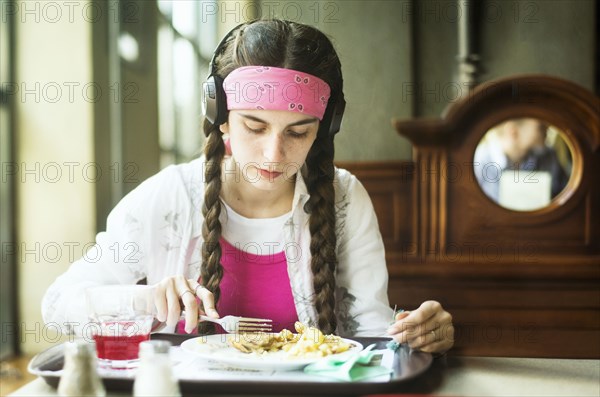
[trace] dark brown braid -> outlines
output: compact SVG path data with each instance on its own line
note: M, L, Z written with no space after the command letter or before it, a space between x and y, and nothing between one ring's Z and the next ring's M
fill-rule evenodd
M318 314L318 328L327 334L336 332L337 322L335 312L335 289L336 285L335 274L337 263L335 222L335 195L333 181L335 172L333 162L334 153L333 146L333 139L326 134L322 134L312 147L306 162L308 171L306 178L307 188L310 194L310 198L305 207L305 211L310 214L309 227L311 238L310 248L311 254L311 269L314 277L313 281L315 293L315 307Z
M205 192L202 212L204 219L202 230L203 238L201 276L202 284L213 293L216 303L220 296L220 283L223 276L223 269L221 263L221 248L219 241L222 231L221 224L219 218L221 210L220 193L222 184L221 177L221 165L225 152L225 147L219 129L205 120L205 131L210 131L204 149L206 160L204 177L205 185ZM201 324L200 333L210 333L214 328L205 322Z
M244 25L233 34L215 60L215 72L224 79L234 69L242 66L257 65L289 68L318 76L329 84L332 90L332 97L343 88L339 60L331 42L322 32L310 26L282 20L258 20ZM310 252L315 294L314 302L318 317L318 327L325 333L336 332L337 322L335 312L336 233L335 200L333 183L334 171L334 157L333 138L328 135L328 128L320 128L316 140L307 156L305 177L310 199L304 210L310 214L309 227L311 235ZM204 221L203 230L204 244L202 252L202 282L214 295L217 303L220 295L219 285L224 271L220 263L221 251L218 241L221 235L219 192L221 188L220 176L224 147L218 128L205 121L204 130L208 138L204 152L208 163L205 174L206 189L203 209Z

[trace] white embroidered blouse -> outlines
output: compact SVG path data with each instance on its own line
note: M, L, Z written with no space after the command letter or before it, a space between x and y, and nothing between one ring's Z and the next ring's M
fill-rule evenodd
M204 195L204 159L200 158L188 163L170 166L145 181L121 200L108 216L106 231L98 233L95 245L50 286L42 300L42 313L45 322L60 327L64 332L81 334L87 320L84 290L91 286L105 284L133 284L145 278L150 286L169 276L183 275L187 278L198 279L200 275L202 232L202 206ZM346 170L336 169L334 182L336 197L337 268L336 273L336 314L338 318L338 334L345 336L383 336L392 319L393 311L389 306L387 294L388 276L385 261L384 247L371 201L362 184ZM317 324L317 314L313 302L314 292L310 267L310 234L308 224L309 217L303 208L309 197L304 180L298 171L290 219L285 222L283 231L290 281L299 320L312 325Z

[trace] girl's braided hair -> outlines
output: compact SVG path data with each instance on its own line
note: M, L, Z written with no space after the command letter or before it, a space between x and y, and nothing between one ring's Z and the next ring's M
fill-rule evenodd
M279 67L296 70L317 76L329 84L332 92L330 102L343 89L340 62L330 40L319 30L303 24L282 20L256 20L243 25L231 34L215 58L214 73L223 78L238 67L255 65ZM334 147L327 123L321 123L316 139L308 154L303 172L310 198L303 209L310 215L309 219L311 264L315 290L314 302L318 316L318 327L325 333L334 333L337 326L335 311L335 273L337 262L336 253L334 175ZM219 242L222 230L219 218L221 210L220 194L222 185L221 176L221 165L226 151L219 127L205 120L204 131L207 137L204 152L206 158L204 203L202 209L204 220L202 231L203 237L201 276L204 286L214 294L215 304L219 299L223 269L220 261L222 252Z

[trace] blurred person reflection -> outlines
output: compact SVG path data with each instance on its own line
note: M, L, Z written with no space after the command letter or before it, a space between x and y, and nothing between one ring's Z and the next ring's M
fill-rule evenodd
M569 176L561 164L554 148L547 144L548 128L547 124L535 118L521 118L506 121L488 133L477 147L474 158L474 169L477 180L483 191L495 202L499 202L500 190L500 175L506 171L541 171L549 173L551 181L550 192L550 197L553 198L561 192L568 182Z

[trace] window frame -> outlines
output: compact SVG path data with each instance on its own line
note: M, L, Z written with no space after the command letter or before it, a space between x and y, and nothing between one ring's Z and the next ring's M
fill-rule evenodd
M170 98L166 99L160 91L161 78L168 77L162 74L159 66L158 74L159 96L166 101L171 101L168 105L159 103L159 148L161 157L160 164L161 168L174 163L179 163L188 161L200 154L204 139L201 129L202 116L200 107L201 95L201 86L207 74L217 34L217 19L215 14L205 23L199 23L201 15L199 5L194 3L195 36L191 36L178 29L174 22L172 8L169 13L161 9L157 2L158 15L157 36L164 29L168 29L171 39L171 52L177 40L183 40L191 47L195 62L194 79L197 83L197 87L194 91L194 99L196 114L194 118L196 125L194 129L186 128L180 124L181 119L187 119L187 116L181 116L181 112L186 110L178 106L175 90L175 74L171 67L169 76L172 89ZM193 151L184 149L186 142L190 140L190 135L195 144ZM171 112L168 117L171 121L171 125L167 126L165 120L160 120L166 112ZM160 39L157 39L157 52L160 58L161 44ZM172 129L169 137L165 137L168 128ZM166 146L162 139L171 140ZM207 40L202 40L203 36L208 36Z
M17 260L16 228L14 216L16 209L15 174L10 175L5 167L10 165L14 167L18 165L14 159L15 145L14 99L6 84L14 84L15 33L14 14L7 14L0 30L3 37L0 47L0 57L6 60L6 69L5 74L7 81L0 81L0 107L5 109L7 118L2 123L7 125L0 125L0 162L2 166L2 182L0 186L0 195L3 199L0 214L2 221L0 225L0 232L2 244L2 259L0 263L0 322L3 337L0 346L0 359L4 360L19 353L17 334L18 313L17 308ZM8 7L15 0L0 0L0 7ZM12 333L10 331L12 323Z

